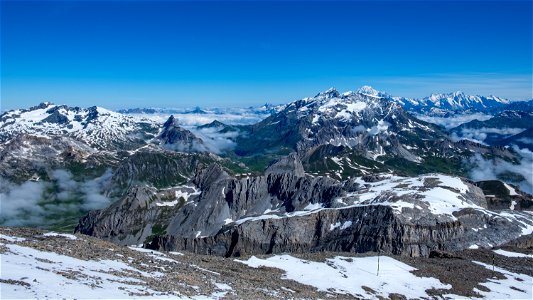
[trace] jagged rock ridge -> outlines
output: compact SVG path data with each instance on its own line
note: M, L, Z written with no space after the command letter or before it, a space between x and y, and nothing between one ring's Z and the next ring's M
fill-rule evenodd
M80 221L77 231L108 239L118 243L144 243L151 248L169 250L183 249L197 253L233 256L246 254L321 251L343 251L358 252L373 251L414 256L427 256L433 250L457 250L477 246L499 245L533 230L529 213L508 209L499 213L488 210L486 199L481 189L462 179L438 174L432 174L411 178L388 175L357 178L341 182L327 177L314 177L301 173L302 167L296 155L292 155L271 166L262 176L235 179L214 163L201 171L187 184L168 190L159 191L136 187L120 202L108 209L91 213Z

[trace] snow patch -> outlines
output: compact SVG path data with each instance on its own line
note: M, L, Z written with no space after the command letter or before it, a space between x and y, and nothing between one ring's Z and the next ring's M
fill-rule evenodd
M44 234L43 235L43 236L50 237L61 237L66 238L71 240L75 240L78 238L74 235L70 234L65 234L53 232L48 232Z
M344 230L352 226L352 221L346 221L342 223L340 222L336 222L335 224L331 224L329 230L332 231L336 229L336 228L340 228L340 230Z
M514 252L498 249L499 250L494 250L494 252L500 255L508 257L512 257L527 258L533 258L533 254L526 254Z
M9 236L1 234L0 235L0 239L3 239L10 242L19 242L26 241L26 239L21 237Z
M96 299L121 299L130 298L130 292L140 296L146 292L151 293L150 298L168 298L168 295L163 296L158 292L147 288L143 281L132 276L133 273L140 274L144 277L157 277L157 274L144 272L129 266L123 262L111 260L88 261L54 253L41 251L32 248L15 245L6 245L9 251L2 254L2 279L23 281L28 284L26 287L0 282L0 289L2 293L2 298L11 299L60 298L77 298L84 297ZM60 275L72 273L73 277Z
M307 211L311 211L316 210L324 207L323 206L321 203L311 203L307 205L303 210Z
M507 183L503 183L505 187L509 190L509 194L510 196L514 196L518 195L518 194L515 189L508 184Z
M490 299L533 299L533 277L523 274L514 273L501 268L476 261L472 261L492 271L498 272L504 275L505 279L501 280L497 279L489 279L489 281L481 284L490 290L488 292L475 289L474 290L485 298Z
M254 256L245 261L235 260L251 267L256 268L263 266L281 269L286 272L282 279L287 279L315 287L318 291L331 292L365 298L387 297L392 293L407 295L411 298L429 297L425 291L429 289L448 289L452 287L442 283L435 278L419 277L410 272L416 269L408 265L387 256L380 256L380 270L378 276L377 269L378 257L345 257L339 256L327 259L326 262L317 262L300 259L287 255L278 255L265 259L260 259ZM372 294L362 287L372 288L377 294Z

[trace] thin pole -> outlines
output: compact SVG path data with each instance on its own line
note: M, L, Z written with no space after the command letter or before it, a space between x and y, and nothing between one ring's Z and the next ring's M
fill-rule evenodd
M378 250L377 268L377 276L379 276L380 259L380 253Z

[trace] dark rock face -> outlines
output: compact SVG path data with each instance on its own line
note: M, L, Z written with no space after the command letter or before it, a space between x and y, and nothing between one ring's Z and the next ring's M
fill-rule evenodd
M144 240L150 235L154 224L158 223L158 219L162 217L161 212L154 207L150 207L150 203L153 199L154 189L146 187L135 186L129 189L125 197L104 210L98 210L92 211L87 215L81 219L75 231L90 235L108 239L112 241L129 245L134 244L139 240ZM137 222L140 220L147 220L148 224Z
M201 139L196 137L193 133L179 126L177 119L176 120L173 115L164 123L162 132L159 136L159 138L164 147L168 149L172 149L177 151L190 152L203 152L208 150Z
M176 153L169 151L164 152L160 151L140 151L128 157L124 162L123 161L115 171L112 180L112 185L125 189L136 184L145 184L150 186L159 187L171 186L186 183L198 166L202 165L202 162L214 161L209 155L199 154L190 154Z
M365 193L374 193L372 185L389 177L371 177L341 182L327 177L315 177L303 174L300 160L294 154L271 165L263 175L238 179L231 176L215 163L198 171L187 185L163 190L133 187L123 199L107 209L88 215L80 221L77 231L108 239L121 244L145 244L148 248L168 250L184 250L205 254L228 256L290 252L335 251L365 252L371 251L412 256L429 256L433 250L451 251L465 249L475 245L485 246L502 244L520 236L525 224L533 225L527 214L516 212L501 215L486 211L487 204L481 190L467 182L456 179L457 183L442 187L438 175L424 177L412 184L412 179L389 183L390 191L384 190L367 200ZM453 214L436 211L441 205L437 203L431 204L415 192L405 193L404 188L415 189L420 195L436 188L441 193L449 193L461 198L465 208L453 208ZM449 176L441 181L454 181Z
M85 120L86 124L85 126L86 126L91 122L97 119L99 115L98 108L95 106L93 106L88 108L88 112L87 116Z
M250 221L235 227L223 228L217 235L192 239L169 235L158 237L148 244L148 248L168 250L178 249L203 254L226 256L234 256L291 252L314 252L323 251L366 252L370 251L418 257L422 256L427 257L434 251L451 251L465 249L481 240L490 244L502 244L517 236L518 225L471 211L454 221L441 222L411 223L401 219L388 206L369 206L341 209L324 210L306 216ZM483 226L501 221L497 229L493 228L480 233L471 229L470 225Z
M498 145L504 146L505 145L515 145L522 149L525 148L530 149L528 150L533 151L533 144L528 141L533 141L533 127L530 127L522 132L504 139L498 142Z
M480 181L475 184L482 189L486 197L488 208L494 210L503 210L507 209L516 210L531 210L533 207L533 196L526 193L522 192L516 187L498 180L489 180L485 181ZM512 189L512 193L510 189Z
M434 250L430 252L429 257L430 258L445 258L460 259L461 257L450 252L439 250Z
M276 219L266 219L258 221L248 221L238 226L224 229L217 235L198 239L186 239L170 236L163 236L154 241L149 247L157 246L161 249L181 249L198 253L229 256L238 256L246 254L265 254L287 252L344 251L358 252L375 251L380 250L393 253L401 253L398 242L386 236L386 228L395 222L391 208L382 206L336 210L326 210L305 216ZM330 229L330 224L361 219L351 230ZM372 218L362 217L370 214Z
M29 110L44 109L52 105L53 105L53 103L47 102L41 102L39 105L35 106L29 108Z
M244 216L261 215L265 210L275 208L283 212L290 212L296 210L301 210L310 203L331 202L334 197L342 194L342 188L337 181L323 177L314 178L310 177L297 177L289 173L271 174L257 177L237 179L230 176L217 164L213 164L197 172L190 183L177 189L181 190L186 189L199 189L202 193L189 193L186 198L182 209L175 212L169 222L165 225L167 233L179 236L196 237L200 231L202 236L216 234L227 220L236 220ZM131 229L126 227L121 229L115 228L114 232L123 231L125 235L117 234L116 238L112 235L110 226L98 226L102 223L109 224L114 219L135 219L134 223L142 224L155 222L155 218L148 220L143 214L134 216L127 213L128 207L117 211L110 207L98 215L88 215L83 222L92 226L80 226L77 230L81 232L103 237L110 238L114 241L120 242ZM167 209L163 206L157 206L159 194L156 190L151 190L151 196L143 197L140 201L147 204L149 208L159 212ZM129 192L125 199L134 200ZM94 225L99 229L89 229Z
M271 165L266 169L265 174L277 174L290 173L295 176L301 177L305 175L304 167L303 167L302 163L295 153L294 153L282 158Z
M44 119L43 120L42 122L52 123L61 124L65 124L69 123L69 122L68 118L64 115L62 115L58 110L54 110L49 116Z
M220 127L224 128L229 126L217 120L215 120L210 123L203 125L198 126L198 128L202 129L205 128L216 128Z

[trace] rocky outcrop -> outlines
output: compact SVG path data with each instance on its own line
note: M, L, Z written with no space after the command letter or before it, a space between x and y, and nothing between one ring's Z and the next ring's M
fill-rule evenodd
M476 185L482 189L486 197L489 208L495 210L504 210L508 209L515 210L529 210L533 209L533 196L521 191L516 187L498 180L477 181Z
M164 123L162 131L158 137L161 142L165 148L174 150L182 152L199 152L208 151L204 143L201 139L196 137L192 132L183 128L178 125L178 121L172 114L168 120Z
M329 209L303 216L257 220L252 220L239 225L224 229L218 235L197 239L185 239L173 236L165 236L159 237L149 244L148 248L169 249L181 249L198 253L228 256L234 256L291 252L342 251L351 252L365 252L369 251L399 254L407 254L417 256L426 255L431 248L428 243L436 243L428 238L427 229L421 226L403 226L394 215L390 207L382 206L367 206L342 209ZM447 238L454 237L461 233L462 229L458 224L447 224L443 226L435 225L432 230L437 230L447 226Z
M529 214L507 210L499 214L487 210L487 203L482 191L467 181L444 175L432 174L411 178L397 177L389 175L361 177L341 182L327 177L311 176L302 172L301 163L294 154L271 165L264 175L237 179L231 176L216 163L198 171L187 185L163 190L134 188L122 201L102 211L90 214L81 221L76 231L108 239L121 244L145 244L148 248L170 250L185 250L198 253L228 256L290 252L336 251L362 252L371 251L412 256L427 256L434 250L459 250L471 247L489 247L502 244L521 235L533 225Z
M116 202L106 209L91 211L84 217L80 221L75 231L113 241L113 242L126 245L138 244L138 241L145 240L153 233L164 234L163 230L158 232L157 225L169 221L165 219L164 210L160 209L152 203L160 199L155 192L154 188L138 186L134 186L129 189L127 194L120 201ZM158 229L161 230L161 225Z
M413 223L397 215L389 206L366 206L341 209L327 209L303 216L252 220L237 226L228 226L213 236L192 239L169 235L159 236L145 246L153 249L174 250L179 249L202 254L226 256L235 256L291 252L300 253L326 251L355 252L359 253L371 251L389 254L428 257L433 250L453 251L465 249L478 244L488 247L505 243L519 236L521 228L518 223L508 220L502 220L497 216L490 216L475 210L463 211L456 220L445 221L429 220Z
M72 165L83 165L89 174L93 170L98 168L105 162L111 159L104 153L99 153L85 144L69 137L65 137L51 138L26 134L20 134L0 147L0 177L16 182L22 182L29 179L33 174L37 173L43 175L56 168L68 168Z
M260 215L269 210L276 210L280 212L290 212L303 209L311 203L325 203L332 202L333 198L343 193L341 185L337 181L323 177L312 178L307 176L301 177L295 176L290 173L283 173L237 179L230 176L219 164L212 164L207 167L198 171L189 184L169 189L161 190L144 188L145 193L142 197L138 192L139 187L133 186L121 201L104 210L97 213L91 213L83 218L76 231L106 238L121 243L126 240L132 230L130 224L164 224L165 230L168 234L192 238L192 237L214 235L226 224L247 216ZM169 193L169 191L176 192L174 196L166 199L170 201L178 201L180 195L184 195L182 206L178 207L178 202L172 206L165 206L160 203L164 193ZM135 207L145 207L144 211L153 209L154 213L142 214L128 213L132 208L130 203L143 202ZM169 211L169 207L175 209L167 220L150 217L154 215L160 215ZM146 236L138 236L138 243L143 243ZM184 191L184 189L198 189L199 192ZM95 232L94 227L101 228ZM108 226L113 223L117 226ZM281 163L276 166L281 167Z
M271 165L266 169L265 174L278 174L289 173L294 176L301 177L305 175L304 167L303 167L302 163L296 154L292 153L287 156L280 159Z
M55 110L52 112L50 112L50 115L41 121L43 122L61 124L67 124L69 121L69 119L64 115L59 112L59 110Z
M191 154L179 153L171 151L159 151L156 149L147 149L136 152L128 157L117 167L111 180L114 188L118 188L124 190L133 185L138 184L144 184L159 188L173 186L186 183L193 175L198 167L214 162L217 158L213 155L207 154Z

